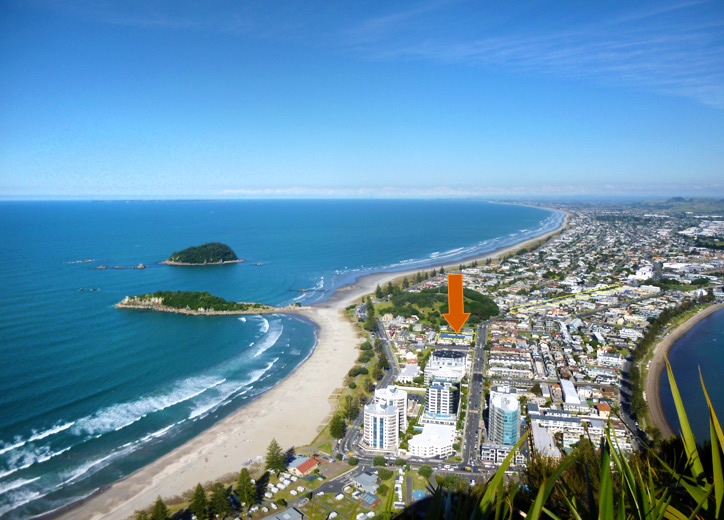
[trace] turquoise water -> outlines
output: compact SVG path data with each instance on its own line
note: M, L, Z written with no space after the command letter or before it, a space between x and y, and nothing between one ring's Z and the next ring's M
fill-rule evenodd
M686 408L688 418L698 442L709 438L709 423L707 406L701 386L699 374L700 368L709 394L720 421L724 418L724 355L724 310L720 310L706 317L696 324L673 345L669 353L669 359ZM661 382L661 394L664 411L674 432L679 432L679 424L666 372L663 372Z
M0 518L25 518L57 509L121 478L180 445L279 382L309 356L315 344L316 326L290 315L201 317L118 310L112 306L125 296L159 290L205 290L234 301L256 301L276 305L319 302L330 295L332 290L366 273L422 267L460 259L526 239L556 227L562 219L561 213L534 208L467 201L248 201L143 202L0 202L0 394ZM246 263L212 267L172 267L157 264L175 251L212 240L229 244ZM128 267L145 264L147 269L96 269L99 265Z

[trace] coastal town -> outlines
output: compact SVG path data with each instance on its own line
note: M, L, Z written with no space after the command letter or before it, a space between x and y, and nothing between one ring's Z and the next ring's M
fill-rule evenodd
M649 412L659 396L646 394L645 385L653 353L644 340L657 319L685 307L687 320L696 311L723 303L724 249L709 246L724 235L724 220L717 214L655 211L610 205L575 206L556 206L568 214L565 228L541 241L464 264L405 274L376 287L375 292L346 310L365 336L357 363L347 374L345 389L335 393L340 408L314 442L289 455L276 474L265 473L258 500L244 506L236 500L240 518L370 518L412 507L438 487L474 486L487 480L504 463L509 480L522 476L531 457L538 455L561 460L585 438L596 444L608 433L624 454L669 435L665 418ZM453 332L434 306L398 305L401 300L420 301L418 296L446 292L448 273L462 273L465 288L487 296L497 309L486 319ZM269 452L266 460L246 461L253 474L269 466Z

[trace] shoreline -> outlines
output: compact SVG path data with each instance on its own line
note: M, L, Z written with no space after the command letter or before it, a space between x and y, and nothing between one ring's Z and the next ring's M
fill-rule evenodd
M652 426L657 427L665 439L676 435L671 426L664 412L661 397L661 377L665 369L664 359L674 344L701 320L720 310L724 309L724 304L716 304L703 309L668 333L655 347L651 363L647 372L644 386L647 398L648 416Z
M177 314L200 316L250 315L255 315L285 313L293 313L299 310L306 310L312 308L307 306L297 306L291 305L280 307L265 306L260 308L252 308L241 310L226 310L222 311L212 310L197 310L182 308L178 308L155 304L133 303L122 303L124 301L114 304L114 308L121 309L143 311L148 311Z
M367 295L374 293L377 285L381 286L391 282L395 283L406 276L414 275L418 272L423 272L442 267L456 269L460 264L465 263L485 261L489 258L493 259L514 253L521 249L530 247L539 243L547 242L551 237L560 233L567 228L570 216L568 212L558 209L553 211L562 212L564 216L558 227L543 234L528 238L521 242L500 247L492 251L471 256L449 263L442 263L401 271L381 272L362 275L350 282L335 289L328 299L312 304L312 307L325 307L335 305L339 299L349 299L353 295L352 303Z
M245 262L245 259L239 258L235 260L222 261L216 262L193 263L185 262L179 262L168 260L166 260L159 262L159 265L179 266L197 266L201 267L206 266L212 266L232 264Z
M555 209L565 215L556 228L523 241L450 263L442 263L409 270L366 274L343 286L336 288L329 298L307 307L297 307L282 312L302 316L318 326L317 342L310 356L288 376L267 392L169 453L100 491L75 504L70 504L58 515L51 516L68 520L76 518L125 520L133 515L135 511L152 505L157 496L169 498L226 474L240 471L245 461L265 455L270 438L274 437L283 448L308 445L326 425L331 414L336 408L335 391L343 387L344 378L358 357L357 347L363 340L358 327L344 315L346 306L354 304L364 296L374 293L376 287L415 273L445 267L456 267L460 264L500 257L545 241L565 230L569 221L569 213Z

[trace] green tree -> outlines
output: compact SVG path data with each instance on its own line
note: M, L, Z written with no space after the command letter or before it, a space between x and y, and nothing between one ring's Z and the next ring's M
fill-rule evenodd
M209 508L212 515L218 515L222 518L231 513L232 511L227 495L226 489L223 484L216 482L212 488L211 496L209 504Z
M353 457L349 457L348 460L348 464L353 467L358 465L359 461L357 458Z
M375 311L370 297L368 297L366 303L366 319L365 323L364 328L369 331L373 331L377 329L377 323L375 317Z
M347 419L351 421L355 419L359 414L359 408L360 404L358 399L350 395L345 395L344 400L344 414Z
M385 468L378 470L378 475L381 480L389 480L393 475L393 471Z
M375 456L373 460L373 465L376 466L383 466L383 468L386 464L386 460L384 456Z
M163 501L159 495L154 505L151 514L151 520L167 520L168 516L168 509Z
M367 393L371 394L374 390L376 385L375 386L375 382L371 379L366 379L364 382L364 389Z
M149 517L147 512L143 510L141 510L136 512L136 520L149 520Z
M251 507L257 500L257 492L256 487L247 468L242 468L237 481L236 492L240 502L246 505L247 508Z
M377 287L376 285L375 295L378 300L382 298L384 296L381 288L378 283Z
M267 449L266 462L266 468L275 472L278 474L286 469L286 461L285 456L281 448L275 439L273 438Z
M344 437L345 433L345 423L343 418L338 414L334 414L330 422L330 434L333 438L338 439Z
M205 491L199 482L196 487L191 501L189 505L189 511L195 515L199 519L205 518L208 505L207 497Z
M422 465L418 470L418 474L423 477L427 479L432 475L433 471L432 467L428 465Z
M385 353L384 352L380 355L379 360L379 365L382 370L388 370L390 367L389 362Z

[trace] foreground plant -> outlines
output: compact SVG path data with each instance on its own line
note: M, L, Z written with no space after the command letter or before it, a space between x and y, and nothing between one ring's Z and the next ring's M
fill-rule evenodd
M680 425L685 461L683 469L677 469L653 450L633 461L620 449L611 430L607 429L598 449L592 457L581 449L566 457L532 490L515 482L506 482L505 475L517 451L528 438L524 434L497 471L484 485L472 490L448 490L437 487L425 508L425 518L500 520L524 519L537 520L541 518L587 520L599 519L622 520L658 520L717 519L721 517L724 498L724 470L722 466L722 450L724 435L700 373L700 378L708 408L711 440L709 452L705 453L710 470L706 471L692 430L670 364L666 359L667 372ZM580 473L570 471L576 463L583 464L585 494L580 491L580 482L571 481L580 478ZM410 518L416 515L407 510L397 518Z

